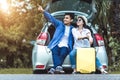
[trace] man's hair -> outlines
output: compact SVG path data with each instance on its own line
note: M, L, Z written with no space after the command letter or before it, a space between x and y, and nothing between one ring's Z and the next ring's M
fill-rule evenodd
M71 19L74 19L74 13L65 13L65 15L70 15Z

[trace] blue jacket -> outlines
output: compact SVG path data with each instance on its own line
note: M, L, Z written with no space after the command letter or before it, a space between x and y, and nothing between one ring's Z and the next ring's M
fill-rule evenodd
M58 45L64 34L65 30L65 26L63 22L54 18L53 16L48 13L49 12L44 11L44 15L46 19L52 23L55 27L56 29L53 37L48 46L48 48L52 49L53 48L57 45ZM72 25L70 26L69 39L68 37L69 42L68 40L69 51L71 51L73 47L73 43L74 39L73 40L72 30L73 26Z

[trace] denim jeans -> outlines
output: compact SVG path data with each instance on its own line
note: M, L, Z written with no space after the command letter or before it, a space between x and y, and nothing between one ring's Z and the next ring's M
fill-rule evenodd
M64 61L64 60L68 54L69 54L68 49L67 47L61 47L55 46L52 50L52 56L54 67L55 68L58 66L62 66L62 65Z
M70 53L70 55L69 53L70 57L71 66L74 70L76 67L76 55L77 49L73 49ZM97 68L100 68L102 65L97 57L96 58L96 64Z

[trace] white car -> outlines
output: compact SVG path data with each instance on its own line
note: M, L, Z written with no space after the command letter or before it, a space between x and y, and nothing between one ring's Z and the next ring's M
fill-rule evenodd
M94 27L91 23L93 19L95 16L96 11L94 2L91 1L93 0L89 0L89 2L85 2L80 0L71 0L69 4L72 3L72 5L74 6L68 5L71 6L70 9L67 10L67 8L68 7L66 3L64 2L68 0L53 0L57 2L55 2L48 4L50 11L52 12L51 15L60 20L62 20L64 16L64 15L66 12L73 13L75 14L75 18L74 21L76 20L76 16L79 15L83 15L87 17L89 22L88 27L92 32L93 33L92 37L93 35L94 41L92 47L94 47L96 50L96 55L102 64L102 65L107 71L108 67L108 59L104 43L104 40L102 36L98 33L97 32ZM47 46L52 38L54 34L55 28L51 23L46 21L46 22L43 27L39 35L38 36L36 41L35 41L32 53L32 60L33 72L34 74L39 73L47 73L48 70L52 67L53 67L52 54L51 50L47 47ZM69 56L70 55L68 55L65 60L62 66L66 73L68 72L72 72ZM58 4L58 6L60 5L62 6L62 3L65 7L66 5L67 7L61 8L63 7L57 7ZM52 8L55 8L55 5L57 9L59 9L59 11L58 11ZM75 24L73 21L73 26L75 26ZM83 10L84 8L84 12L80 12ZM78 8L78 10L75 9ZM53 11L55 10L56 12ZM86 13L85 11L86 9ZM84 4L86 5L83 5ZM73 10L70 10L71 9Z

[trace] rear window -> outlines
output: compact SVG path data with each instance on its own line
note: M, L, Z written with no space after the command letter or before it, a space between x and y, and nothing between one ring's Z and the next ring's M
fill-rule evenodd
M59 0L61 1L57 1L53 3L52 3L49 9L49 10L51 13L57 11L70 10L74 11L78 11L86 13L89 15L92 11L92 9L91 4L88 3L81 0L68 0L70 1L66 0Z

